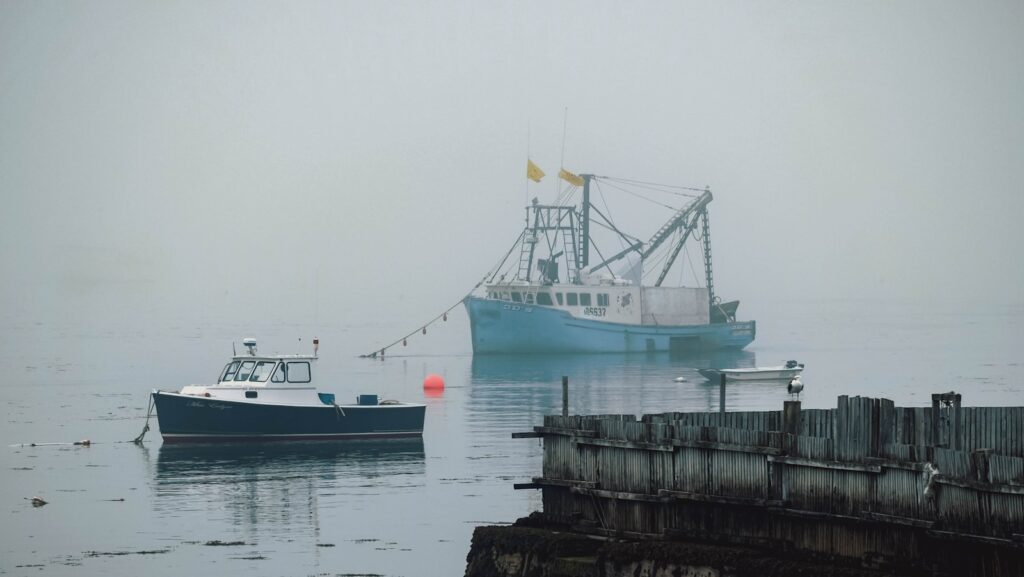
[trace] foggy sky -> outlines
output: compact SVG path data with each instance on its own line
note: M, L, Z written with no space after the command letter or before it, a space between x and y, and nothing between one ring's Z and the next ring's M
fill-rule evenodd
M0 299L4 322L177 318L198 325L259 314L278 319L364 323L437 313L458 300L502 255L522 228L522 208L530 197L553 200L562 144L563 113L568 108L564 165L572 171L710 188L717 294L745 301L741 319L780 299L908 299L1021 304L1024 186L1024 4L1017 2L431 2L48 2L2 0L0 4ZM549 176L528 186L524 176L527 153ZM646 239L660 223L643 223L635 235ZM643 206L618 218L643 221Z

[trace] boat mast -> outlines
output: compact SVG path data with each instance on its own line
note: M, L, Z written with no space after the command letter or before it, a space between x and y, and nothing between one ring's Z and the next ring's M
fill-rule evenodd
M579 262L580 264L579 268L582 269L589 265L589 248L590 244L589 231L590 189L590 184L593 174L582 174L580 175L584 180L580 222L581 230Z

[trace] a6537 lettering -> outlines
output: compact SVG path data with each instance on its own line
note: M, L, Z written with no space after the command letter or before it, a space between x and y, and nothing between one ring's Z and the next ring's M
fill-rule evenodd
M606 316L606 307L584 307L583 312L584 316L589 316L602 317Z

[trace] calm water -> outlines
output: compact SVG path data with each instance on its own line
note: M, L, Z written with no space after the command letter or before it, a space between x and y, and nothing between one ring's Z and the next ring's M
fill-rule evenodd
M147 322L144 331L128 321L54 325L9 318L0 331L0 357L7 374L0 386L0 490L3 520L0 530L0 575L169 575L211 573L234 575L462 575L473 527L487 523L508 523L540 507L539 492L512 490L512 484L539 473L541 450L536 440L512 440L509 435L540 423L543 415L560 411L560 376L570 376L573 413L717 410L718 388L699 377L696 367L772 365L791 358L806 362L804 406L830 407L838 394L885 396L903 405L928 405L931 393L957 390L968 405L1024 404L1023 306L924 307L906 303L865 302L859 303L775 304L750 314L760 322L757 342L743 353L680 357L666 355L500 358L474 358L468 354L468 328L461 312L407 348L379 362L354 356L410 328L399 322L372 326L209 323L217 328ZM429 404L423 441L212 447L162 446L155 425L143 448L125 442L142 430L149 390L212 380L227 359L231 341L257 335L265 351L306 352L313 333L321 338L320 387L341 397L369 393ZM726 401L732 409L778 409L787 397L782 384L751 384L729 388ZM449 385L440 397L425 398L420 382L428 372L442 373ZM95 443L90 448L65 445L17 446L21 443L69 442L87 438ZM38 494L51 504L33 509L28 499ZM211 541L240 544L212 546Z

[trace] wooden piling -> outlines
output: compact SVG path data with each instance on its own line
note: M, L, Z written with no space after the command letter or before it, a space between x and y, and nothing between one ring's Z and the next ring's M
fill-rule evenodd
M568 417L568 376L562 376L562 417Z
M725 373L720 373L719 396L719 412L723 414L726 412L726 380L727 378Z

